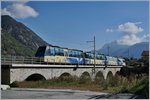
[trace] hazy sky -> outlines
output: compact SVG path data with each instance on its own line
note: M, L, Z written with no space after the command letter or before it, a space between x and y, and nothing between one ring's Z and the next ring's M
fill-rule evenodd
M67 2L39 1L31 1L27 2L2 2L2 15L9 15L13 17L18 21L23 23L36 33L43 39L47 42L51 44L71 48L85 50L92 50L93 43L86 43L86 41L92 41L94 36L96 37L96 49L100 49L104 44L110 42L115 41L119 44L126 45L132 45L139 42L148 41L149 25L148 27L149 20L148 7L149 9L148 2L145 1L143 2L134 1L136 2L127 1L125 2L112 1L104 2L105 1L89 2Z

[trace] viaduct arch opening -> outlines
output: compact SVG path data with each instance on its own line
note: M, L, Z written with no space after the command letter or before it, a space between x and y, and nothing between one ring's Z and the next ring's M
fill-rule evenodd
M34 74L33 74L29 76L24 80L26 81L35 81L46 80L46 79L43 75L36 73Z
M95 77L95 82L98 83L99 83L104 80L104 77L102 72L100 71L98 72L97 73Z
M121 74L118 70L115 74L115 77L119 77Z
M87 83L91 82L91 77L89 73L87 72L83 72L79 79L80 83L82 84L83 83Z
M72 75L66 72L62 74L61 74L58 79L61 81L68 81L68 82L73 80L72 76L70 76Z
M81 76L80 77L80 78L85 79L91 79L90 74L87 72L83 72Z
M110 70L107 75L107 79L109 79L113 78L113 74Z
M114 80L114 77L112 72L110 70L107 75L107 79L106 80L109 86L115 86L116 82L116 80Z

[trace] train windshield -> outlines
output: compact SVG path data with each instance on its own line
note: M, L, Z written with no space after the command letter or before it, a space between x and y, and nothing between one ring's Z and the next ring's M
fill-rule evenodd
M46 48L46 46L43 46L39 47L35 55L36 57L40 57L44 56Z

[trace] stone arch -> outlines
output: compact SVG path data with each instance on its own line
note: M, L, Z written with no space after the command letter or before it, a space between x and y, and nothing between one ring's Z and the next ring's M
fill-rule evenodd
M42 75L38 73L33 73L35 74L32 74L25 79L25 81L33 81L46 80L46 78Z
M118 71L115 73L115 77L121 76L120 75L120 71Z
M120 82L121 78L121 74L120 71L117 71L115 74L114 79L115 77L115 81L114 82L117 87L119 85L121 81Z
M65 72L61 74L58 78L60 81L72 81L73 79L70 73L66 72Z
M106 81L109 87L110 86L115 86L116 84L116 79L113 79L116 77L114 77L112 72L110 70L107 75L107 77Z
M91 81L91 77L89 73L86 71L85 72L84 71L80 77L80 83L87 83Z
M62 73L59 77L67 76L71 76L71 74L67 72L63 72L65 73Z
M90 73L86 71L82 73L80 77L85 77L83 76L87 77L90 77L91 78L90 74L88 74Z
M99 82L98 83L103 80L104 80L104 76L102 72L100 71L98 71L95 76L95 82Z
M109 78L113 78L113 74L110 70L107 74L107 80Z

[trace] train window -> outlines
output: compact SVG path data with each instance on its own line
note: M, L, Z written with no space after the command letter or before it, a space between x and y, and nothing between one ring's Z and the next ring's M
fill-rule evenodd
M96 55L96 59L101 60L102 60L100 55Z
M100 59L102 60L106 60L105 59L104 55L101 55Z
M79 57L79 52L76 51L76 57Z
M72 56L75 57L76 57L76 52L72 51Z
M81 53L77 51L76 52L76 57L80 57L79 58L81 57Z
M58 55L59 55L59 49L57 48L55 48L55 54Z
M55 54L60 56L64 56L64 50L61 48L55 48Z
M93 59L94 57L94 55L90 53L86 53L86 58Z
M50 55L55 55L55 51L54 47L50 47Z
M81 58L82 58L82 52L78 52L78 57Z
M94 55L92 54L90 54L90 58L93 59L94 57Z
M88 53L83 53L85 54L85 58L89 58L88 55Z
M89 58L89 54L87 53L85 54L86 58Z
M73 55L72 51L70 50L68 50L68 53L71 58Z
M82 57L82 53L78 51L69 50L68 53L70 57Z
M60 56L64 56L64 50L60 48L59 50L59 54Z
M73 51L73 57L77 57L75 56L77 55L75 51Z

